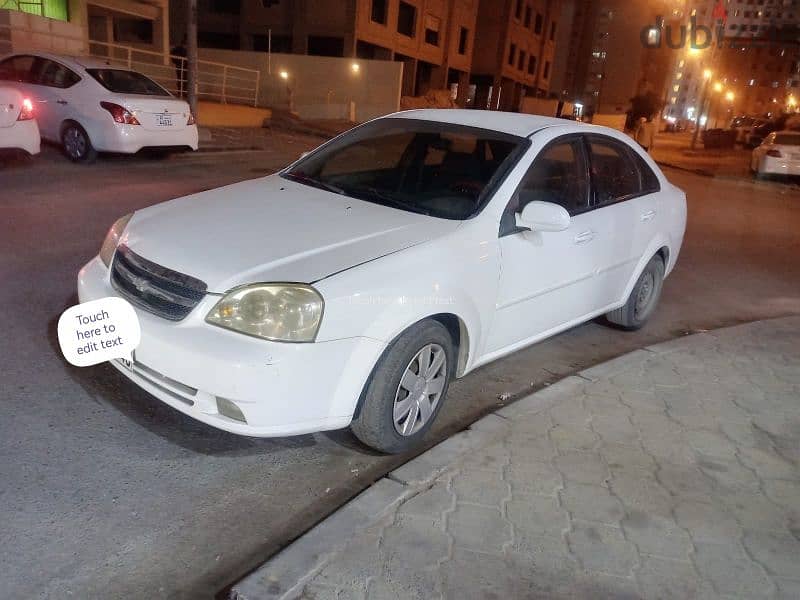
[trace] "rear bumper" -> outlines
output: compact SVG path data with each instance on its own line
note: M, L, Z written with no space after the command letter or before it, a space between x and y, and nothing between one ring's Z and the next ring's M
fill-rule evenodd
M215 427L238 434L261 437L285 436L346 427L350 422L363 387L373 366L385 347L383 342L362 337L304 344L278 343L257 339L207 324L203 318L217 301L218 296L207 296L182 322L171 322L135 308L141 327L141 341L135 352L135 363L131 369L116 360L110 363L132 381L165 403L194 418ZM79 271L78 293L80 302L117 295L109 281L109 271L97 256ZM220 414L218 397L233 402L245 417L246 423Z
M6 127L0 128L0 148L7 149L21 149L31 155L40 154L40 134L37 123L34 119L22 121L17 121L10 127Z
M759 172L765 174L793 176L800 176L800 160L770 157L765 156L761 160L759 167Z
M183 130L161 131L152 131L136 125L122 125L110 123L98 128L95 132L90 133L93 145L98 151L131 154L138 152L145 148L188 148L192 150L198 150L198 131L196 125L187 126Z

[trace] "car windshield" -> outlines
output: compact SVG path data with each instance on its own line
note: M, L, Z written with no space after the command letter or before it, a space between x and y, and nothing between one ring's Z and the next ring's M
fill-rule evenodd
M775 145L796 146L800 146L800 132L796 133L785 133L777 134L775 138Z
M116 69L87 69L88 73L104 87L110 91L115 93L148 95L155 96L172 96L169 92L159 85L141 73L126 70Z
M289 170L282 173L282 177L308 185L367 201L441 218L463 220L477 213L484 205L496 185L515 163L526 142L524 138L482 129L438 122L399 118L387 118L374 121L343 135L297 163Z

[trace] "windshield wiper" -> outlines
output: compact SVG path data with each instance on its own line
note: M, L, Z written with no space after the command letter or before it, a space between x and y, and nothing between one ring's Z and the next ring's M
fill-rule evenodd
M427 216L431 216L430 212L419 205L404 201L388 194L374 187L361 187L351 190L351 194L357 196L362 193L371 199L380 203L414 212L423 214Z
M343 189L331 184L301 173L295 173L289 172L284 174L284 176L294 181L341 195L348 195Z

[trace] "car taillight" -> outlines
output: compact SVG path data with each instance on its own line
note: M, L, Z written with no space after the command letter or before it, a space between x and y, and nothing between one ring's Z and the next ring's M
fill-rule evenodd
M136 125L140 125L140 124L136 117L129 111L122 106L114 103L102 101L99 105L111 114L115 122L121 124Z
M770 157L778 158L782 158L782 153L778 150L773 149L767 151L766 155Z
M31 100L25 97L22 102L21 110L17 120L20 121L30 120L34 118L33 109L33 104Z
M189 116L187 122L187 126L196 124L196 120L193 114L190 111Z

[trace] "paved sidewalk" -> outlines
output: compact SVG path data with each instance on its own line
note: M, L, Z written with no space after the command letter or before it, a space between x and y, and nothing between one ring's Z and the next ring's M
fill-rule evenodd
M274 598L342 599L427 598L607 598L800 599L800 316L699 334L641 350L575 375L490 415L382 479L234 587L232 595L243 600Z

